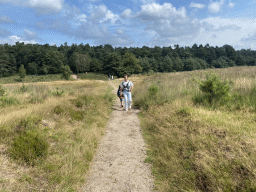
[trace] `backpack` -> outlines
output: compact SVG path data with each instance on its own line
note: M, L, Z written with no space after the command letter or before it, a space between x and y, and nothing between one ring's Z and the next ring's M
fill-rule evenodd
M125 87L123 83L122 82L123 88L123 89L128 88L126 87L130 87L128 86L130 82L129 80L126 86Z

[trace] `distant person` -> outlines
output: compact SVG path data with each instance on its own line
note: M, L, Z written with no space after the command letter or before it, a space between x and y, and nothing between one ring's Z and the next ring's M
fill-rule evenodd
M131 94L133 87L133 83L130 81L128 81L128 75L124 75L124 80L121 85L122 92L124 96L125 105L125 109L123 110L128 111L128 108L131 109L132 96Z
M110 80L110 75L111 77L110 72L108 76L109 82Z
M117 95L120 99L121 105L121 107L123 107L122 102L124 98L124 96L121 89L121 88L120 84L119 87L117 91Z
M113 79L113 74L112 76L112 81Z

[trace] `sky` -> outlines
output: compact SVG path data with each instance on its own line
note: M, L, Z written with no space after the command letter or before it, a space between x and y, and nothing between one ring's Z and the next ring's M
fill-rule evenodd
M152 47L158 46L173 47L177 44L181 47L197 45L206 45L208 42L210 46L222 46L226 44L233 46L236 50L247 49L256 50L256 0L151 0L0 0L0 44L7 43L13 45L17 42L21 42L35 44L46 44L59 46L67 42L68 45L77 44L88 44L94 46L109 44L115 47L141 47L145 46Z

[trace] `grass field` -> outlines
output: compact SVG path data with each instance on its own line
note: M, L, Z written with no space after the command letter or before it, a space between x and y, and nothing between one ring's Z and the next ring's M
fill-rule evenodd
M156 189L162 191L256 191L256 144L255 140L256 134L256 71L255 67L234 67L230 68L158 74L150 76L134 75L129 78L134 82L133 101L133 106L141 109L140 117L143 135L148 147L147 157L144 161L152 164L152 172L155 178ZM0 162L1 166L0 175L0 191L80 191L86 178L86 174L97 147L97 143L104 134L104 128L111 112L112 102L114 96L106 81L94 80L83 80L84 77L80 76L80 81L62 81L55 76L48 81L35 83L29 77L24 83L18 83L11 77L0 79L0 83L5 83L0 88ZM214 102L210 105L205 103L198 98L203 96L198 83L204 81L209 70L219 75L222 81L226 80L230 90L228 99L220 98L225 102L221 104ZM124 80L120 79L113 81L116 87ZM94 79L93 75L88 79Z
M152 172L155 178L156 188L160 191L256 191L256 141L256 107L255 102L256 91L255 87L256 81L256 67L232 67L234 68L214 69L211 71L218 74L223 81L226 79L230 88L230 99L222 105L209 106L194 102L194 97L200 93L199 86L197 82L204 81L206 73L212 70L206 70L161 74L157 74L144 79L140 86L135 86L133 104L141 109L140 118L143 131L143 135L148 147L148 158L144 161L152 163Z
M113 93L107 83L103 81L81 80L79 81L52 81L54 82L3 84L0 89L0 133L0 162L1 166L0 175L0 191L80 191L85 182L86 174L97 147L98 142L104 134L104 129L112 109Z

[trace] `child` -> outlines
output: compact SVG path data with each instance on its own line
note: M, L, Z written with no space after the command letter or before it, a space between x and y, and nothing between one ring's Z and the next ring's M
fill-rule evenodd
M119 84L119 87L117 91L117 95L120 99L121 105L121 107L123 107L122 102L124 98L124 97L121 91L121 87Z

